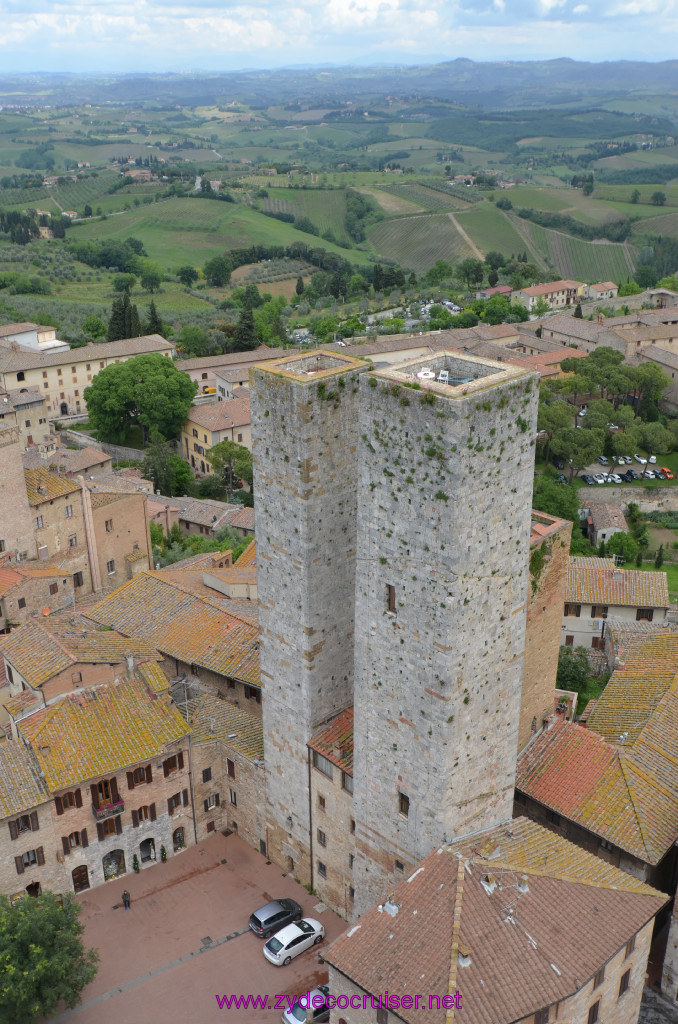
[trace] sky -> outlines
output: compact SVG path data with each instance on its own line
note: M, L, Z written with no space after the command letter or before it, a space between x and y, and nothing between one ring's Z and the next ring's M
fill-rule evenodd
M83 73L205 70L216 71L318 64L431 63L463 57L475 60L526 60L562 57L592 61L627 59L658 61L678 57L678 0L411 0L254 0L248 3L212 0L0 0L0 72L72 71Z

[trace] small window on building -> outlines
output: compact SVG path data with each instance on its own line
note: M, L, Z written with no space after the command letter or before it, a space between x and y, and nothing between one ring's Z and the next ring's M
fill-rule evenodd
M638 608L636 615L636 621L647 621L649 622L653 621L653 608Z
M534 1024L549 1024L549 1008L547 1007L536 1012L534 1018Z
M26 599L22 597L18 599L18 609L22 609L26 607Z
M86 370L90 371L89 370L91 369L91 365L92 364L88 363L86 365Z
M581 605L573 603L566 603L564 613L566 617L580 617L581 613Z
M107 563L107 572L110 576L111 575L115 573L115 561L110 559Z
M404 872L404 863L398 860L395 860L394 865L396 871L400 872Z
M574 635L566 635L565 638L565 645L568 646L573 646L574 640Z
M313 761L314 767L330 779L333 779L333 766L331 762L317 751L313 750Z
M100 361L99 364L100 368L103 368L105 366L105 362L104 361Z
M600 1000L596 1001L589 1009L587 1020L587 1024L595 1024L599 1020Z
M35 523L36 529L42 529L43 527L43 517L40 515L35 518Z
M31 421L29 420L25 420L25 426L26 428L30 428L31 426Z
M57 583L52 583L49 587L49 594L53 596L57 594L59 589Z
M232 760L227 758L227 773L230 778L235 778L235 765Z
M327 844L327 840L326 833L319 828L317 831L317 839L320 846L325 847Z
M42 376L43 378L47 378L47 371L42 371Z
M408 817L409 813L410 801L409 797L400 791L399 796L399 812L403 817Z
M202 779L203 783L209 782L212 777L212 771L211 767L209 767L202 770Z
M0 553L5 551L5 541L1 539L0 540Z
M634 952L635 948L636 939L635 935L627 942L625 952L625 958L627 958Z
M555 812L547 808L546 813L546 819L551 823L557 826L561 825L561 816Z
M599 636L595 636L592 638L591 645L592 649L605 651L605 641L604 637Z
M325 811L326 807L326 800L324 796L320 795L318 795L318 805L319 809Z
M342 772L342 788L349 793L353 794L354 790L353 781L353 777L346 772Z
M70 849L73 849L81 846L81 836L79 831L73 831L68 837L68 845Z
M353 853L349 854L349 869L352 869L354 865L355 857Z
M212 820L208 822L207 821L206 830L208 833L216 831L215 830L215 822L216 821Z
M76 374L77 372L77 368L76 366L72 366L71 369L72 374Z
M198 430L195 428L193 428L192 432L192 436L196 438L200 435L198 435Z
M355 819L350 818L350 834L355 834L356 828L356 826Z
M113 521L114 520L110 519L105 521L105 532L109 533L113 532Z
M77 535L70 535L68 538L68 544L69 548L73 548L77 546Z
M387 584L386 589L386 599L387 609L389 613L395 614L397 613L396 604L396 594L394 585Z
M592 605L591 614L591 618L596 618L607 619L608 615L608 606L598 605Z
M237 438L238 442L242 442L243 438L243 434L242 433L238 433Z
M630 986L630 976L631 972L629 968L622 976L620 980L619 993L619 998L621 998L628 990Z
M17 381L24 381L25 379L25 375L24 371L19 371L17 374Z
M49 388L49 384L47 381L43 383L43 387L44 389L48 389Z
M229 790L230 798L230 802L233 806L237 806L237 796L236 792L232 789Z
M603 982L605 977L605 968L604 966L594 975L593 984L593 988L594 990L600 986Z
M323 879L327 879L327 870L326 866L323 862L317 861L318 873Z
M208 811L218 806L219 806L219 794L212 794L206 798L204 803L205 811Z
M377 1008L376 1024L388 1024L388 1010L384 1008Z
M84 582L83 577L83 572L79 571L73 574L73 583L74 587L82 587Z
M71 505L67 505L64 510L65 518L71 518L72 516L72 507Z

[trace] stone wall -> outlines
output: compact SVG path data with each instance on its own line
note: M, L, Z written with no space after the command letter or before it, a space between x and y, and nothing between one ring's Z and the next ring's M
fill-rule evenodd
M527 614L518 750L522 750L529 739L553 715L561 629L569 556L569 548L572 524L561 520L561 524L553 534L533 544L530 553L530 587Z
M0 618L8 620L14 627L27 621L31 615L41 614L44 608L49 608L52 612L73 606L73 576L68 573L60 577L24 577L23 581L5 597L0 598ZM58 589L56 594L51 594L49 588L55 584ZM23 598L26 605L21 609L18 603Z
M0 428L0 474L3 489L0 504L0 553L25 553L26 558L36 558L36 548L33 512L29 504L26 489L21 455L23 450L20 444L18 429L13 427L6 429Z
M280 360L251 370L251 399L262 687L266 690L263 711L269 821L269 856L307 885L311 878L310 864L307 743L316 728L352 702L358 423L358 378L366 365L356 360L317 353Z
M580 487L578 492L579 508L587 508L591 505L601 501L625 509L629 503L637 504L641 512L649 512L661 510L678 510L678 486L640 487L642 486L605 485L601 487L597 485ZM635 463L631 468L638 470L642 468ZM663 464L659 455L657 465Z
M468 386L421 392L397 385L389 369L361 378L355 666L355 805L357 829L356 913L361 913L390 883L396 858L408 868L441 842L511 818L525 637L532 483L537 399L536 376L514 367L456 356L449 365L463 364L480 377ZM437 371L451 360L442 353L426 363Z
M332 778L311 765L310 776L312 841L314 855L312 884L320 899L346 920L351 920L354 900L353 859L355 855L354 814L352 794L342 787L342 771L334 764ZM319 863L325 865L326 871L324 878L320 873ZM323 847L319 833L324 833L326 843Z
M264 767L221 740L195 744L192 748L192 759L195 799L195 808L198 843L214 831L234 831L259 852L265 852L260 843L266 844L266 812ZM217 793L219 797L218 805L214 804L214 798ZM204 778L206 772L210 778Z
M673 911L670 922L665 955L664 959L661 986L663 994L678 1007L678 904L674 903Z

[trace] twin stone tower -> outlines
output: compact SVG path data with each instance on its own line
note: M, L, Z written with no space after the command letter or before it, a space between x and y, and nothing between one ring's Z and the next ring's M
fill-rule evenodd
M320 726L354 705L354 913L387 896L395 860L411 866L440 844L511 819L524 657L533 466L538 394L537 374L498 362L447 352L376 369L363 360L321 351L279 359L253 369L251 395L264 736L267 777L268 855L307 884L311 877L310 769L307 743ZM423 368L448 372L450 384L416 378Z

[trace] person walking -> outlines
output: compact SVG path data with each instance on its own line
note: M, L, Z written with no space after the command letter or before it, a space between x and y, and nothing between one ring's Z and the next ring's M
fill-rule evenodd
M122 894L123 907L126 910L131 908L131 899L129 891L125 889Z

